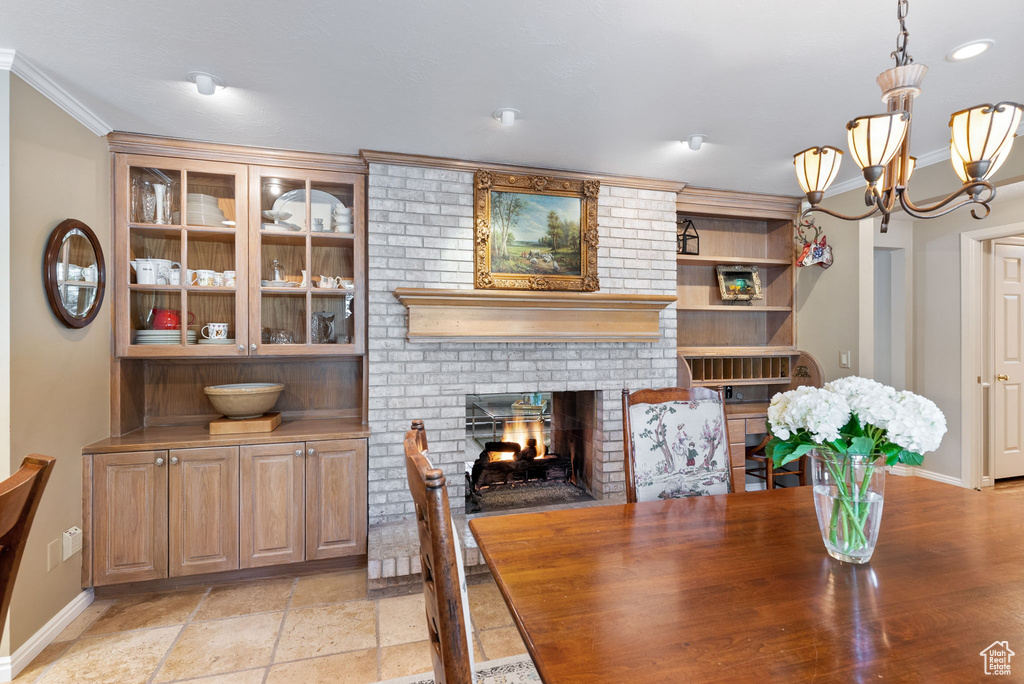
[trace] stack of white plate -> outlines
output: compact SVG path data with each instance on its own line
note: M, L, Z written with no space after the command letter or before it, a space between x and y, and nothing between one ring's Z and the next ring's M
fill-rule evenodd
M235 339L233 338L216 339L198 338L198 344L215 345L235 345Z
M334 231L341 233L352 232L353 220L352 209L344 207L344 205L339 204L334 208L332 217L334 222Z
M133 343L137 345L160 345L181 344L181 338L180 330L136 330L133 340ZM191 330L187 331L187 344L195 344L197 340L197 335L196 331Z
M226 217L219 207L216 197L198 193L187 193L187 211L188 225L215 226L219 227L224 226L227 221Z

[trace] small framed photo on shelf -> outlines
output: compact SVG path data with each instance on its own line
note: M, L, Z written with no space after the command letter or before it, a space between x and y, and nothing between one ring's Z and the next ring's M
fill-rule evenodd
M720 265L716 267L722 301L739 301L762 300L763 296L758 267L753 265Z

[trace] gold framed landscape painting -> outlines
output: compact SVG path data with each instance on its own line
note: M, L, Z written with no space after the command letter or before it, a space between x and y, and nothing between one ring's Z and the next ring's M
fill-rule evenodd
M565 291L595 291L599 289L597 265L597 207L600 182L596 180L561 178L478 170L475 179L475 268L477 289L519 289Z

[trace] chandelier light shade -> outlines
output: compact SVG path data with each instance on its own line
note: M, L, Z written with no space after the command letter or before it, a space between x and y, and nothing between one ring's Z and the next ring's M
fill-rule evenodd
M805 193L824 193L838 174L843 154L841 150L831 146L813 147L794 155L794 163L798 182Z
M960 111L953 114L950 121L951 137L951 157L955 160L961 160L968 175L975 180L986 176L1003 149L1009 150L1013 137L1021 119L1022 105L1010 102L1002 102L995 105L987 104ZM960 165L954 161L954 169Z
M893 157L900 148L906 136L910 119L909 113L902 111L893 111L888 113L857 118L847 123L848 145L855 161L867 177L869 167L884 167Z
M978 178L972 179L968 172L968 162L959 156L958 152L955 146L951 142L951 162L957 175L963 183L967 184L978 180L987 181L996 173L1008 157L1012 145L1008 142L1003 149L998 152L994 160L988 165L988 169Z
M801 218L812 212L821 212L841 219L855 221L881 214L881 232L886 232L891 214L898 209L917 219L937 218L964 206L975 205L970 214L977 219L988 217L996 188L989 180L1009 156L1014 135L1024 114L1024 106L1011 102L981 105L954 113L950 119L952 165L962 183L961 187L928 206L918 206L910 199L907 186L918 160L909 151L914 100L920 93L927 66L914 63L907 49L909 34L906 25L909 0L897 0L897 17L900 27L893 53L896 65L876 77L887 112L858 118L847 123L847 137L850 154L862 170L866 183L865 200L868 209L864 214L847 216L820 206L824 193L837 175L842 152L833 147L812 147L794 156L797 179L811 206Z

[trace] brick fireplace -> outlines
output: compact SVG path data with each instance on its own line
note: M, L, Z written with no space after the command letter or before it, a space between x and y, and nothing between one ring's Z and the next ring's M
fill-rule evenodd
M453 515L461 515L464 509L466 444L465 418L467 394L594 391L596 419L589 487L595 499L622 499L624 490L622 453L621 388L674 386L676 379L676 311L671 306L660 312L661 339L649 343L591 342L517 343L407 342L406 310L392 292L397 288L473 289L473 174L457 170L371 163L368 180L369 394L369 550L371 582L417 571L414 560L388 559L387 554L400 545L396 522L410 519L413 511L404 468L403 436L413 418L425 420L432 462L446 473ZM599 200L599 274L602 293L675 295L676 288L675 251L675 193L602 185ZM475 561L474 548L466 560Z

